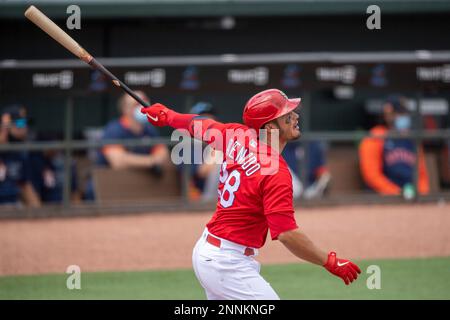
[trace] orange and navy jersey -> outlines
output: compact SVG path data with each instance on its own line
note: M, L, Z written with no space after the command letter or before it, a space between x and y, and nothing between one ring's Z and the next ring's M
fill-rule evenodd
M429 184L423 149L420 147L417 153L415 142L410 139L392 138L383 138L387 133L387 128L383 126L376 126L370 131L373 137L364 138L359 147L360 167L362 176L367 186L379 193L389 195L399 195L403 186L409 183L413 183L414 168L418 154L419 167L418 186L420 194L425 194L429 192Z

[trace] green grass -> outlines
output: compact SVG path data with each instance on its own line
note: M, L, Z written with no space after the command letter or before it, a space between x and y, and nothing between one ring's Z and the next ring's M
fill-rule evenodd
M450 299L450 257L445 258L394 260L358 261L363 273L357 282L347 287L337 278L330 275L321 268L307 264L298 264L262 266L262 274L270 283L282 299ZM66 285L67 274L31 276L16 276L0 277L0 299L205 299L203 292L192 270L169 271L82 273L81 278L81 290L67 290ZM381 289L370 290L365 286L369 274L365 273L368 266L373 264L381 267Z

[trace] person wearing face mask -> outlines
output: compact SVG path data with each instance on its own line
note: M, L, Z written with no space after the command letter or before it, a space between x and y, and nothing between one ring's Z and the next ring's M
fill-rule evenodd
M41 202L36 192L31 183L31 167L28 153L21 151L2 151L0 154L0 205L19 206L23 203L27 206L32 207L39 207ZM0 131L0 143L5 144L13 142L23 142L27 139L28 133L26 110L23 106L17 105L12 105L4 109L1 116Z
M429 181L426 167L424 153L421 145L418 151L414 140L410 138L383 138L387 134L393 132L399 133L400 135L408 133L412 126L412 117L406 105L406 98L395 95L388 98L383 106L383 114L385 125L380 125L376 126L370 130L372 137L368 137L362 140L359 148L360 168L363 180L368 187L380 194L387 195L403 195L408 198L416 192L411 190L414 185L414 170L417 157L418 155L418 192L426 195L429 191Z
M130 147L119 145L107 145L102 148L97 159L97 164L102 165L109 166L114 169L143 168L157 169L169 160L169 154L167 146L163 144L159 144L151 147L144 147L138 146ZM105 128L103 134L103 139L139 139L149 137L158 137L159 135L156 129L148 123L147 117L140 112L141 107L131 96L124 94L119 100L118 105L121 116L120 118L112 121ZM148 97L141 91L135 91L144 101L149 101Z

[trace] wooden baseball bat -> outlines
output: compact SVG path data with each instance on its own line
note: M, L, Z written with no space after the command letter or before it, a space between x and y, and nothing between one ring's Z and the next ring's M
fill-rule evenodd
M148 107L149 103L143 100L136 94L125 84L109 71L82 47L71 37L43 13L32 4L24 13L25 17L31 21L55 40L80 59L90 65L94 69L98 70L110 79L114 85L121 88L125 91L144 107Z

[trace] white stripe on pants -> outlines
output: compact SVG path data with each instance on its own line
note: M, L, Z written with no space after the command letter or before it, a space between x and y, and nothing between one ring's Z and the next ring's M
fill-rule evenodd
M222 239L222 244L221 249L205 241L208 233L206 229L194 248L192 257L194 271L200 283L204 289L208 300L279 300L278 296L272 288L269 283L264 280L260 274L260 263L252 257L243 255L245 247Z

